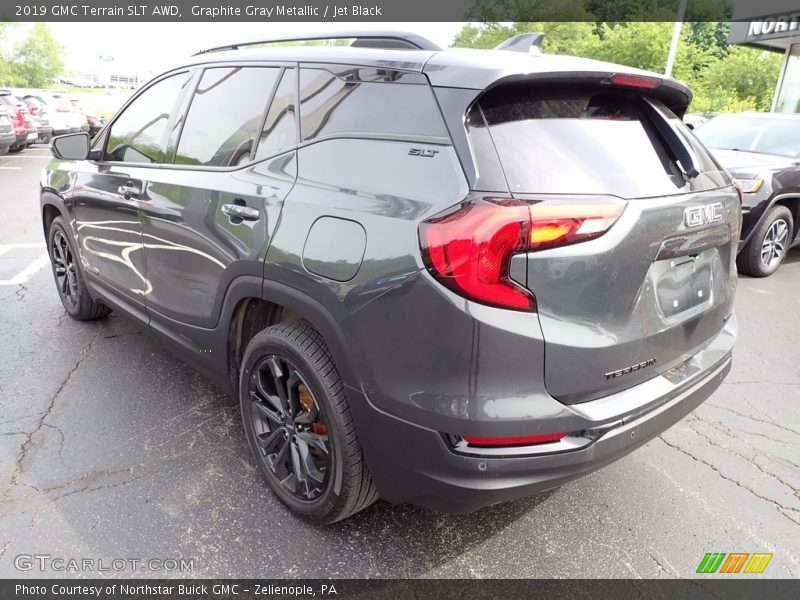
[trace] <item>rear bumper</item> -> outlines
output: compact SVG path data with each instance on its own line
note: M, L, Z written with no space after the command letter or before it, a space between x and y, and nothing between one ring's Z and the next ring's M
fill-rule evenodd
M411 503L446 512L460 513L552 489L613 462L649 441L689 414L717 389L731 368L733 346L736 336L736 316L731 316L719 336L703 349L670 371L634 387L598 400L570 406L561 405L570 418L544 411L538 419L533 416L524 423L530 433L563 431L564 423L569 422L571 434L561 442L505 451L472 449L469 455L458 452L443 433L391 415L377 408L364 396L363 401L352 402L368 464L381 496L393 503ZM492 429L485 423L482 430L488 434ZM351 389L351 395L361 394Z

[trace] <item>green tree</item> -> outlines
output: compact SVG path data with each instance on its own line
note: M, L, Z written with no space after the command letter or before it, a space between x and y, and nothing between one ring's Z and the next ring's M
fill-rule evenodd
M49 83L52 78L61 73L63 66L61 59L62 49L53 37L47 25L43 23L35 23L26 38L15 50L13 56L13 67L18 76L24 81L24 85L32 87L41 87Z
M769 110L782 59L780 54L738 46L727 47L727 23L703 22L683 24L673 75L688 84L695 96L689 110L702 112L756 110ZM656 21L616 23L600 22L516 22L509 24L487 23L483 25L466 25L454 39L453 45L459 47L492 48L514 34L537 31L545 33L543 49L546 53L575 55L660 72L664 71L673 29L673 23ZM616 4L619 11L627 10L629 5L622 0Z

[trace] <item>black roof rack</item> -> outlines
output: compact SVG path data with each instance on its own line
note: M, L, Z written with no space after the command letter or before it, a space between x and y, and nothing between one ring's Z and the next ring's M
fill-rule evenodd
M285 42L296 42L322 40L353 39L351 47L390 49L439 51L443 50L431 41L414 33L386 30L362 31L348 31L322 32L318 34L277 36L269 38L230 44L202 50L194 55L219 51L239 49L243 47Z

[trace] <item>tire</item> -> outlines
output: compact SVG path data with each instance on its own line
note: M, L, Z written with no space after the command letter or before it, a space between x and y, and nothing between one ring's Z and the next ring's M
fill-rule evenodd
M0 146L0 156L2 156L8 153L9 149L9 146Z
M25 149L27 147L25 143L22 143L24 144L9 147L9 152L11 153L18 153Z
M64 307L68 314L74 319L80 321L86 321L100 319L106 317L111 311L107 306L92 299L85 284L85 280L79 266L79 262L62 217L56 217L53 221L48 232L48 252L58 293Z
M769 210L753 234L750 240L737 257L737 264L740 272L755 277L766 277L774 273L782 263L788 251L794 232L792 213L786 206L776 205Z
M361 449L340 376L322 336L306 321L298 320L278 324L265 329L252 338L245 352L240 373L240 403L244 426L250 448L262 474L273 493L295 514L312 523L327 524L344 519L376 502L378 496Z
M48 144L52 141L53 135L52 133L48 134L45 134L45 135L38 138L37 143L44 144Z

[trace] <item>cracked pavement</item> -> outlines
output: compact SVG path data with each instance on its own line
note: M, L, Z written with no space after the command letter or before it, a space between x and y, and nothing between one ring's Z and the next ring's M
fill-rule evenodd
M795 250L777 275L764 280L742 278L736 302L740 329L733 370L721 388L693 414L636 452L598 472L568 484L556 492L489 508L470 515L448 516L381 502L342 524L320 528L307 526L291 517L267 491L250 460L236 405L171 355L145 331L114 315L103 322L78 323L65 316L47 268L22 285L0 288L0 577L20 576L12 561L16 555L43 553L69 558L194 558L195 570L188 575L214 577L691 577L705 552L774 552L764 577L800 577L800 368L796 351L800 330L796 300L800 295L800 251ZM15 161L25 168L0 174L0 244L41 242L37 194L38 170L46 160L34 157ZM44 251L32 248L0 257L0 268L9 274L22 269ZM125 571L106 575L164 576L165 572ZM62 577L70 573L32 571L26 577Z

